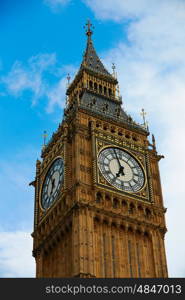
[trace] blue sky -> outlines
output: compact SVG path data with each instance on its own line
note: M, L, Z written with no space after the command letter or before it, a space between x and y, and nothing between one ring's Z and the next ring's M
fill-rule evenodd
M147 0L91 0L34 0L30 1L22 0L5 0L0 2L0 141L1 150L0 165L1 170L0 175L1 194L0 205L0 277L18 277L23 276L30 277L34 276L34 262L31 257L32 241L30 237L33 221L33 209L34 193L33 188L27 185L34 179L36 158L39 158L43 141L42 134L45 129L50 137L62 119L65 102L66 75L69 71L72 78L80 65L86 41L83 27L89 17L95 28L93 38L96 49L107 68L111 71L111 64L115 61L121 91L124 101L124 107L138 122L142 122L139 112L143 106L146 110L151 132L155 134L159 153L164 154L166 158L160 165L165 207L168 207L167 220L168 231L166 240L167 254L170 276L181 277L185 275L185 264L184 260L185 250L185 239L182 230L184 226L183 208L185 208L183 183L185 163L183 157L185 149L184 135L185 91L184 81L185 75L185 44L183 27L185 29L185 2L180 0L167 1L151 0L149 8Z

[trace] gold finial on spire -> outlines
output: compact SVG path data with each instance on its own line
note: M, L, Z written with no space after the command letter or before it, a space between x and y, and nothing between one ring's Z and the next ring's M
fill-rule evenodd
M66 88L68 89L70 85L70 80L71 78L69 73L68 73L66 78L67 80ZM68 105L68 96L66 93L66 97L65 102L66 108Z
M46 130L44 130L43 134L44 144L43 142L43 147L47 146L46 145L46 140L48 135Z
M86 34L88 37L89 39L93 33L93 30L92 32L91 28L94 29L94 27L91 23L89 19L88 18L86 25L84 27L86 30Z
M69 72L67 75L67 86L69 86L71 77L70 76Z
M146 118L145 120L146 113L144 109L142 108L140 115L143 117L143 125L146 125Z
M154 135L152 133L152 142L153 150L156 150L156 144Z
M144 109L142 108L140 115L143 117L143 126L146 127L144 128L148 130L148 122L147 122L145 117L147 113L146 113Z
M116 68L115 63L112 63L113 76L116 78L116 74L115 70Z

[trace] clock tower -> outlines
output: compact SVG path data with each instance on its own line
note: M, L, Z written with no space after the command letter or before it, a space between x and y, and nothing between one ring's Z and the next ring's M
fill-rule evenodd
M36 261L36 277L102 277L106 278L143 277L167 277L167 268L164 241L166 230L163 201L158 163L162 156L157 154L154 136L152 136L152 144L148 141L149 132L145 122L141 125L135 122L122 108L122 100L118 93L118 82L113 71L113 75L107 71L99 58L93 46L91 25L88 21L86 30L87 38L86 50L80 67L74 79L69 85L66 92L67 101L63 120L49 142L42 150L42 161L37 160L35 181L31 183L35 186L35 198L33 243L33 255Z

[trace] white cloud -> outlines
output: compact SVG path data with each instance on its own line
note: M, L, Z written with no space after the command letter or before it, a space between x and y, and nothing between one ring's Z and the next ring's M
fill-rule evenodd
M44 4L45 4L50 7L53 12L57 12L62 8L68 4L70 4L68 3L72 0L44 0Z
M0 277L35 277L35 264L34 260L32 256L32 239L29 232L21 231L12 232L0 231Z
M44 77L44 73L52 68L56 63L56 54L39 54L39 55L31 57L28 61L27 65L23 65L21 62L17 61L13 64L11 71L5 76L0 80L5 86L8 92L14 96L19 97L27 90L31 91L34 96L32 100L33 104L41 97L45 94L46 84Z
M166 159L160 163L165 205L168 207L167 220L168 232L166 236L167 254L169 270L169 276L174 277L184 277L185 273L185 265L184 261L185 249L185 238L183 230L185 226L184 212L185 208L184 195L184 176L185 162L183 158L185 151L184 128L185 104L185 87L184 83L185 79L185 41L184 37L185 19L185 2L180 0L167 1L151 0L149 4L147 0L132 0L128 1L120 0L105 0L83 1L92 8L97 18L104 20L112 20L121 23L126 24L128 44L120 35L120 40L117 46L109 51L103 54L105 65L110 66L112 62L116 62L120 86L124 101L124 105L128 111L136 117L142 107L146 109L151 126L151 130L156 134L158 147L160 152L165 155Z
M32 146L27 146L26 148L22 149L17 152L14 148L14 155L10 154L6 154L6 159L1 157L0 162L0 173L1 191L0 212L0 216L1 224L3 224L3 231L14 231L18 229L22 226L30 227L32 226L33 218L32 219L34 208L34 189L31 187L29 187L29 183L34 180L35 174L35 167L33 163L40 154L40 150L36 149Z
M0 227L0 277L35 277L35 263L32 254L33 243L31 235L33 225L34 199L34 191L33 187L29 187L29 183L34 179L35 173L35 168L33 162L41 151L29 145L17 153L14 148L14 156L11 155L5 159L1 158L0 165L1 172L0 173L1 190L0 213L1 224Z
M49 113L53 111L55 105L60 106L58 107L64 108L65 104L65 102L60 99L63 98L64 100L66 88L66 78L62 78L57 84L48 91L48 97L50 100L47 107L47 112L49 112Z
M119 22L125 21L129 19L133 19L138 20L139 18L143 18L149 15L156 15L159 11L161 7L165 6L165 9L168 5L170 6L172 5L179 10L183 4L183 0L173 0L173 2L168 0L151 0L149 6L148 0L101 0L103 1L95 0L83 0L83 2L87 4L93 11L95 14L97 18L104 20L110 19Z
M53 112L55 107L63 108L65 104L65 94L67 81L66 77L68 72L73 75L76 70L72 65L65 65L59 68L57 64L56 53L49 54L39 54L30 58L26 65L19 61L16 61L13 65L9 73L1 78L1 84L9 94L15 97L19 98L23 95L26 90L32 93L32 104L35 105L39 99L44 98L48 98L48 103L45 110L49 113ZM61 79L59 81L58 78L60 75ZM4 95L4 92L1 94Z
M96 17L101 19L104 20L110 19L118 22L123 20L123 18L137 18L142 16L146 14L147 13L152 12L155 7L155 4L151 1L149 6L147 0L131 0L127 1L123 0L101 0L103 1L95 0L94 1L88 0L83 0L93 11L95 13ZM160 1L161 0L155 0L156 4L157 5Z

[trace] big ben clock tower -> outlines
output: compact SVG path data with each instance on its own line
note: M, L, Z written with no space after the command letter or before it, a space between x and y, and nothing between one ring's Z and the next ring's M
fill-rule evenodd
M164 215L166 210L163 203L158 162L162 156L157 155L154 136L151 144L148 140L149 133L147 126L137 124L121 107L121 98L117 93L118 80L106 70L95 51L92 40L91 25L88 21L86 30L87 38L87 47L79 71L67 89L67 102L63 120L49 142L42 150L42 161L36 161L36 177L33 183L35 190L34 231L32 235L34 241L33 252L36 262L36 277L110 277L168 277L164 243L166 228Z

